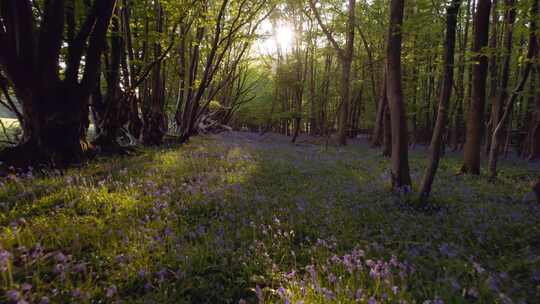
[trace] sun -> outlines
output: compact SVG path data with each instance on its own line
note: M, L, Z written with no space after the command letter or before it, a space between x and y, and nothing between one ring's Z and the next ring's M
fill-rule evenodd
M261 38L256 42L255 47L256 51L261 54L275 54L279 50L286 53L290 51L294 45L295 37L295 33L293 27L286 23L280 22L274 24L267 20L261 24L259 31Z
M291 26L287 25L280 25L276 30L275 36L276 44L278 44L282 49L287 50L291 49L293 45L294 37L294 32Z

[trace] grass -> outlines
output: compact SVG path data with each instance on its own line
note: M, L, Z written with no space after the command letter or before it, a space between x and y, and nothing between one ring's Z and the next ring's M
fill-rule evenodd
M326 148L315 145L292 145L278 135L262 141L255 135L233 133L196 139L186 146L147 149L139 156L98 160L83 168L41 175L26 172L5 179L0 189L0 302L9 303L243 303L427 303L540 303L540 205L521 202L529 180L540 178L538 165L511 159L501 162L501 177L493 184L486 177L454 176L460 164L459 156L451 155L443 160L436 181L431 211L420 212L410 207L410 196L389 193L388 160L359 143L343 148ZM425 151L414 150L411 159L413 180L419 181L425 162Z

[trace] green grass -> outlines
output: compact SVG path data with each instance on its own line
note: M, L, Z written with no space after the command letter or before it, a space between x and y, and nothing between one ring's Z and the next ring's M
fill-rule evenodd
M231 134L197 139L185 146L143 150L142 154L134 157L99 159L82 168L39 176L23 174L4 180L0 192L0 302L13 302L18 297L32 303L46 302L55 303L258 303L365 303L371 302L444 303L540 303L540 206L521 202L529 180L539 177L538 167L518 161L502 161L500 179L491 184L486 177L453 176L460 164L459 157L452 156L443 160L436 180L432 210L420 212L410 207L410 197L389 193L388 160L379 156L378 152L359 145L328 149L312 145L293 146L278 138L261 143L256 136ZM412 152L413 178L418 182L425 164L425 153Z

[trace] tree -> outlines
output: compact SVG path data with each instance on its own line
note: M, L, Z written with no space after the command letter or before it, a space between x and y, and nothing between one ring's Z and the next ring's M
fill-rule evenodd
M355 24L355 10L356 0L349 0L348 9L348 17L346 33L346 42L344 48L340 47L339 45L330 31L322 20L321 16L314 0L309 0L310 7L316 18L321 28L332 45L335 49L341 62L342 68L341 91L341 101L339 110L338 141L340 145L345 145L347 140L347 127L349 111L350 95L351 69L353 59Z
M180 134L180 142L187 142L189 138L197 133L196 127L199 120L206 111L216 93L231 81L233 77L226 77L218 83L214 83L226 56L235 44L241 45L241 51L234 60L235 64L239 63L246 53L250 46L256 30L262 21L273 11L271 7L266 14L262 14L267 5L264 1L252 3L246 0L235 2L228 0L222 0L216 8L209 10L210 3L202 3L196 7L194 19L183 23L183 33L195 31L195 38L191 46L191 50L184 46L179 48L181 65L185 64L188 68L180 67L180 75L188 79L181 79L180 90L175 114L175 118ZM212 94L207 94L211 86L216 86L219 90L214 90ZM201 47L205 47L205 57L201 58ZM186 60L188 53L191 60ZM198 67L202 66L201 72Z
M392 153L391 157L392 169L392 184L395 189L404 189L411 186L411 180L409 171L408 154L408 134L402 85L401 68L402 29L404 10L404 0L392 0L390 3L390 18L387 53L387 90L391 119L392 143Z
M121 33L120 20L120 10L118 6L115 10L115 18L112 18L110 43L105 58L109 60L106 65L107 68L104 72L107 85L106 95L103 99L98 79L98 83L92 95L92 107L95 127L97 135L92 144L110 152L113 152L119 148L119 144L117 140L119 130L125 122L123 117L124 111L121 110L123 106L122 102L124 95L121 89L120 84L121 78L120 69L124 47L124 41ZM123 76L127 79L127 74Z
M524 88L532 69L538 54L537 22L538 12L538 0L534 0L531 8L530 19L528 48L525 66L520 80L509 98L505 98L506 103L504 112L500 118L496 122L496 127L493 133L491 141L492 141L489 157L489 161L488 166L491 177L495 177L497 174L497 161L499 150L499 145L502 132L509 119L509 116L512 111L515 101ZM511 39L511 33L507 41ZM511 5L513 0L509 0ZM512 6L509 10L513 10Z
M491 103L491 117L487 125L488 129L488 132L493 132L494 128L494 120L498 120L500 113L500 108L497 94L499 90L499 56L497 47L499 38L498 27L499 23L498 4L498 0L493 0L491 16L492 20L491 25L491 35L489 43L489 46L491 53L489 64L489 83L490 81L489 99ZM487 153L489 153L490 141L491 137L487 136L486 145Z
M162 64L159 58L163 55L163 50L159 41L155 41L153 45L154 65L152 69L150 82L148 84L147 93L143 101L143 119L142 142L146 145L160 145L167 130L167 118L165 112L165 91L162 72ZM154 0L154 13L156 17L155 26L155 32L159 35L163 34L164 30L164 12L159 0Z
M488 141L487 148L489 155L490 148L491 136L494 132L498 122L502 114L504 103L509 94L508 93L513 45L513 40L514 26L516 15L515 0L505 0L505 7L506 11L504 19L505 29L504 36L503 53L501 57L502 67L500 83L497 83L496 79L492 81L491 90L494 97L492 100L491 115L490 124L491 128L486 131L488 131L487 140ZM490 66L490 70L496 70L497 68L496 62L491 61Z
M26 0L2 1L0 5L0 17L3 25L0 29L0 67L12 84L16 95L22 104L24 119L24 135L21 143L17 147L5 149L0 155L0 160L12 163L24 164L50 162L56 165L61 165L81 160L85 146L88 111L88 98L97 84L100 57L105 46L105 37L116 2L112 0L93 1L92 6L87 6L85 12L75 13L78 6L74 6L74 0L52 0L44 2L42 13L39 17L34 16L32 1ZM60 61L64 59L62 51L66 51L64 77L60 75ZM84 21L77 23L75 16L86 14Z
M461 173L480 174L481 145L484 121L484 110L485 106L488 59L486 55L482 53L488 42L489 21L491 4L491 0L478 0L474 21L474 32L472 53L474 53L474 59L475 63L472 69L472 92L471 101L468 113L466 128L467 127L466 139L464 149L464 163L461 169Z
M454 63L457 17L458 17L461 0L453 0L447 9L446 18L446 30L444 63L443 80L440 96L436 123L430 147L429 162L422 183L420 190L420 194L421 200L425 200L429 197L441 155L443 134L447 119L447 111L451 96L453 85Z

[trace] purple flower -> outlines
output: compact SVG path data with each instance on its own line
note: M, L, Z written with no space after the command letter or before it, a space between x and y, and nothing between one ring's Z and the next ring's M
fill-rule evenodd
M285 276L286 278L291 280L295 278L296 274L296 271L292 270L292 271L286 274Z
M478 274L482 274L485 271L484 268L481 267L481 265L475 262L473 262L473 267Z
M538 270L534 270L532 274L532 280L536 282L540 282L540 271ZM507 278L507 274L506 273L502 273L498 275L503 279L505 279Z
M449 244L445 243L444 243L439 246L439 251L443 254L449 257L455 257L457 254L456 250L450 247Z
M86 268L85 264L84 263L80 263L73 266L73 271L76 273L80 273L85 272Z
M368 304L377 304L378 303L376 299L372 297L368 300Z
M142 269L138 271L138 277L141 279L145 277L146 275L146 271L143 269Z
M327 300L332 300L336 298L336 295L330 290L326 288L322 288L322 291L324 295Z
M39 303L42 304L49 304L50 301L48 297L44 296L43 296L40 301Z
M11 253L1 248L0 249L0 271L3 272L7 271L7 270L9 263L10 260L12 256Z
M7 297L12 301L16 302L17 301L20 299L21 299L21 295L19 291L15 290L10 290L6 292Z
M106 297L108 298L112 298L117 292L117 287L114 285L112 285L106 289Z
M255 291L257 298L260 301L258 302L262 302L263 300L263 294L262 290L259 285L256 285Z
M164 234L169 237L174 236L174 232L173 231L170 227L166 227L164 231Z
M277 291L278 295L282 298L284 298L286 295L286 290L281 286L280 286Z
M309 265L305 267L307 268L306 269L309 274L310 274L313 279L315 279L317 274L316 273L315 266L313 265Z
M41 243L37 243L32 250L30 255L32 259L36 259L42 256L44 251L40 244Z
M63 263L67 262L68 258L61 252L60 252L55 255L55 259L58 261L56 262Z
M21 286L21 290L25 292L30 290L32 289L32 285L27 283L23 283Z
M355 265L354 265L352 256L348 254L343 256L343 263L348 272L352 274L354 270Z
M398 264L398 260L396 256L394 255L393 254L390 260L390 263L392 266L397 267L399 263Z
M467 292L467 295L471 296L469 297L478 298L479 296L479 295L478 291L474 288L470 288Z
M499 298L501 299L501 303L504 304L510 304L514 303L510 298L503 293L499 293Z
M328 277L328 281L333 284L337 281L337 277L332 273L330 273Z
M497 278L491 275L490 275L488 279L488 284L490 289L494 292L499 292L499 286Z
M362 297L362 289L361 288L357 289L357 290L355 294L355 298L356 300L360 300Z
M62 264L56 264L53 269L53 270L55 273L63 275L65 271L65 266Z
M78 288L74 289L71 293L72 297L77 298L81 297L82 295L82 293L80 289Z
M371 277L377 279L375 278L379 278L381 277L381 273L379 272L377 268L379 267L374 267L376 268L371 268L370 273L369 273Z
M167 270L164 268L162 269L156 273L156 277L158 278L158 281L162 282L166 279L167 275Z

